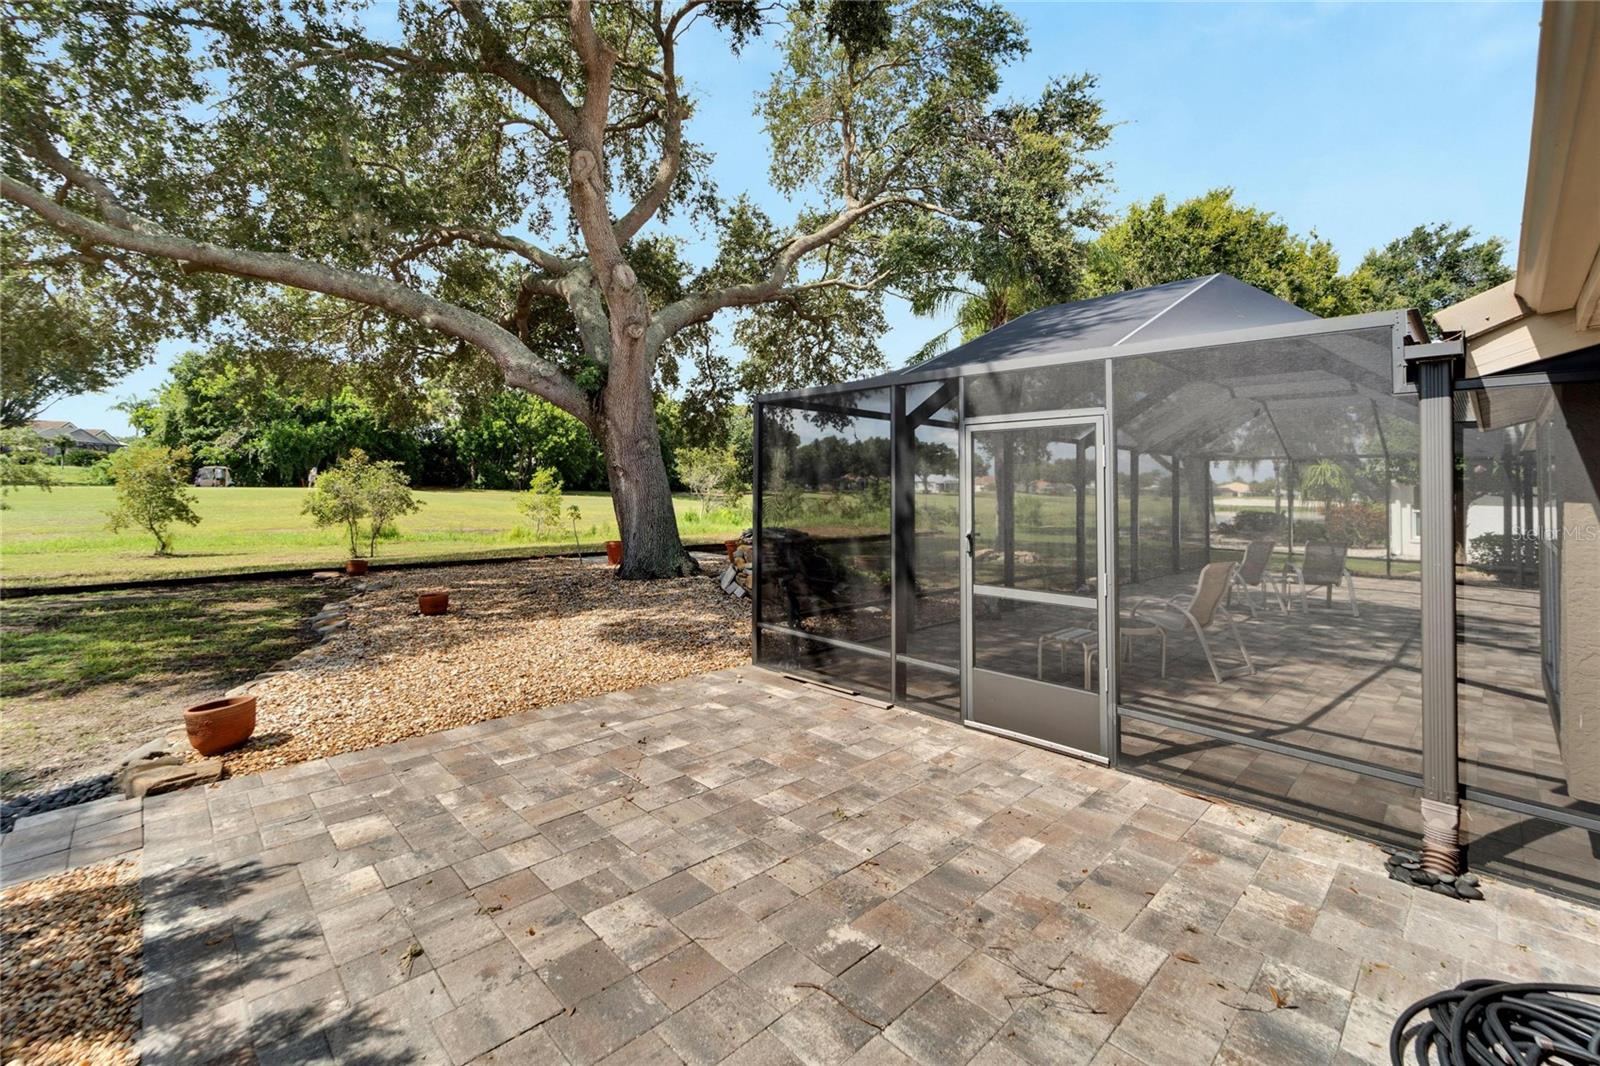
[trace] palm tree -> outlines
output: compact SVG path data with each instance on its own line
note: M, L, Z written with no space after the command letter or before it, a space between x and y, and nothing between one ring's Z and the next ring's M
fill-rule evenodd
M964 343L1051 302L1043 287L1031 278L1014 276L984 283L977 289L958 289L948 290L929 302L925 308L914 308L918 314L933 316L955 311L955 324L931 339L910 358L909 363L915 365L939 355L949 347L954 337L959 336L959 343Z
M1344 465L1337 460L1324 458L1301 468L1299 480L1304 494L1323 501L1325 521L1334 500L1342 500L1348 498L1353 486L1351 475Z

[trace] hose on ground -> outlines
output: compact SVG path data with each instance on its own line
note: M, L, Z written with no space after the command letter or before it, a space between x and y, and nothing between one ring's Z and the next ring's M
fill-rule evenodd
M1571 984L1505 983L1477 978L1425 998L1410 1006L1399 1016L1390 1034L1390 1051L1392 1066L1406 1066L1406 1048L1412 1048L1418 1066L1600 1066L1600 987Z

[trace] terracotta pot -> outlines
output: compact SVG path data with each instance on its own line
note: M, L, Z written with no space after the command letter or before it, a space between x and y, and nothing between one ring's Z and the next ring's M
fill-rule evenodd
M367 573L369 564L367 559L353 558L347 561L346 568L347 575L362 575Z
M725 549L730 563L734 560L735 554L742 542L739 540L727 540L725 543Z
M607 558L608 563L613 566L620 565L622 558L622 541L611 540L605 543Z
M447 613L449 608L449 595L447 591L430 591L419 594L419 610L422 615L441 615Z
M203 756L212 756L239 746L252 737L256 723L257 700L255 696L238 696L211 701L186 709L184 717L187 736L193 748Z

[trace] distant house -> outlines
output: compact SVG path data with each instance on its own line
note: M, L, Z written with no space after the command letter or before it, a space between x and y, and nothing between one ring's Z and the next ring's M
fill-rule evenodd
M45 441L45 454L59 458L75 448L110 454L124 447L124 443L104 429L81 429L69 421L55 420L36 420L29 423L29 428Z
M1218 486L1221 490L1236 498L1244 496L1250 493L1251 487L1247 484L1240 481L1234 481Z

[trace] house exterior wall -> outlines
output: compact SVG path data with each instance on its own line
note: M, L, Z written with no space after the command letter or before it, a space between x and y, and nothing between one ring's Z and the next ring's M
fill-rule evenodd
M1559 610L1559 631L1554 640L1558 683L1557 700L1560 742L1568 773L1568 788L1573 798L1600 804L1600 594L1600 482L1600 387L1565 386L1555 390L1559 419L1566 431L1550 434L1560 522Z

